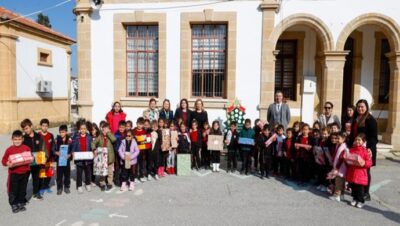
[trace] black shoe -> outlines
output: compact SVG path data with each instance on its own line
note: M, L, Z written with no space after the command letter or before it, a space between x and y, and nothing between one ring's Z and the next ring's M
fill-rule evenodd
M39 194L35 194L35 196L34 194L32 198L35 200L43 200L43 197Z
M12 208L12 212L14 213L18 213L20 210L19 206L17 205L12 205L11 208Z
M112 189L112 185L106 185L106 191L108 191Z
M103 193L106 189L106 186L104 185L102 186L100 186L101 191L103 191Z
M260 178L262 180L264 180L264 176L261 175Z
M58 189L57 191L57 195L61 195L62 193L62 189Z
M67 186L66 188L65 186L64 191L66 194L70 194L70 190Z
M371 198L369 193L366 193L364 196L364 200L367 201L371 201Z
M24 203L19 204L17 205L19 209L20 212L26 211L26 208Z

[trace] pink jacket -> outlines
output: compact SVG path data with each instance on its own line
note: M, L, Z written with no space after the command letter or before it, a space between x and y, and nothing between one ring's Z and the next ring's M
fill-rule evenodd
M344 161L340 159L343 155L343 152L345 152L347 148L346 142L340 145L341 146L337 145L336 155L335 153L333 164L333 169L338 170L338 172L337 176L342 177L342 178L346 176L347 170L347 166L344 162ZM341 160L341 164L340 162ZM339 164L341 165L338 165Z
M348 165L347 168L347 173L346 180L350 183L352 183L362 185L368 185L368 180L367 169L371 167L372 163L372 161L368 153L368 151L366 147L360 146L355 147L350 149L350 154L356 154L360 156L365 161L365 165L362 167L352 165Z
M131 162L130 160L131 165L133 165L137 164L137 158L140 152L137 145L136 141L133 138L132 141L130 148ZM119 155L121 159L121 164L124 164L126 148L126 139L122 140L122 141L118 150Z

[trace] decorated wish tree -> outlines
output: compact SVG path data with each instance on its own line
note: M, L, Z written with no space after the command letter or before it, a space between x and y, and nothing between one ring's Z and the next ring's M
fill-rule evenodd
M227 119L224 123L224 132L226 133L230 128L230 124L233 120L234 121L237 123L237 130L239 131L243 128L245 117L244 119L245 111L246 109L241 105L239 100L236 97L235 99L231 104L226 110L226 117Z

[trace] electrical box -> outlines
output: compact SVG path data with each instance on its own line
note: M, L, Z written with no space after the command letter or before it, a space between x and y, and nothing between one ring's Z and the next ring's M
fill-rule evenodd
M304 76L303 83L303 93L308 94L314 94L316 91L316 77L314 76Z

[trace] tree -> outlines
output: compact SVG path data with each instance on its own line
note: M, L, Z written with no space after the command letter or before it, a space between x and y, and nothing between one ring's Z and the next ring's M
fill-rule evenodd
M52 27L50 21L49 17L41 13L40 12L37 16L36 22L49 28L51 28Z
M241 105L239 100L236 98L227 109L226 111L227 113L227 119L224 123L225 129L224 133L225 132L230 129L230 124L233 120L234 121L237 123L237 130L240 131L243 127L244 122L245 108Z

